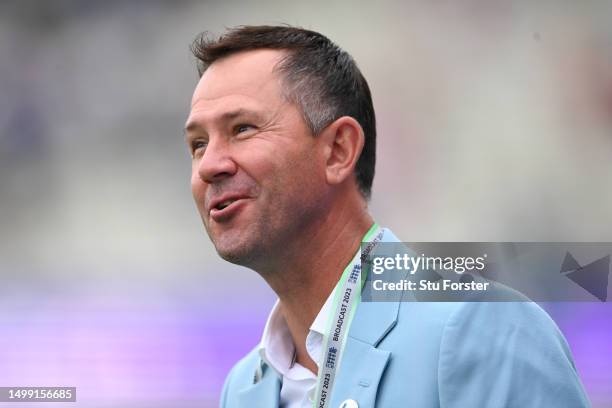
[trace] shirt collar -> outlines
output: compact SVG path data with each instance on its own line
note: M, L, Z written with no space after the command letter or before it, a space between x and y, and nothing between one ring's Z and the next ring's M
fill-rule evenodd
M259 346L259 353L264 362L280 373L281 375L285 375L293 363L293 358L295 349L288 326L285 319L280 310L279 300L277 300L272 309L268 317Z
M277 300L272 309L268 317L258 349L261 358L270 366L282 375L285 375L292 366L294 361L295 347L286 321L280 310L279 300ZM327 323L332 306L334 296L337 286L336 286L329 295L310 327L308 337L318 336L323 337L326 329ZM311 356L318 366L318 356Z

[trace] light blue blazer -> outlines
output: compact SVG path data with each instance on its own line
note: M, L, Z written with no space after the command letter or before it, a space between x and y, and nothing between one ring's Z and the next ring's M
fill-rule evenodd
M347 338L346 347L331 398L331 407L337 407L347 399L355 400L359 407L396 408L495 408L510 407L575 408L590 407L565 340L552 319L535 303L527 302L445 302L363 302L359 304ZM262 361L257 351L253 350L232 369L225 382L220 403L221 408L263 408L278 407L281 381L276 372ZM383 241L398 242L396 238L386 229Z

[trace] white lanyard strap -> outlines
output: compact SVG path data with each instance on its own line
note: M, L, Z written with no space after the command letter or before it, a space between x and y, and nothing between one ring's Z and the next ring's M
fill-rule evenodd
M326 408L330 406L332 389L344 349L346 337L355 311L355 306L359 303L361 292L361 275L362 269L361 262L366 258L377 243L382 239L383 230L375 223L362 239L369 244L361 252L361 248L344 271L334 296L335 311L328 325L327 334L324 339L323 359L319 364L319 370L316 397L313 403L313 408Z

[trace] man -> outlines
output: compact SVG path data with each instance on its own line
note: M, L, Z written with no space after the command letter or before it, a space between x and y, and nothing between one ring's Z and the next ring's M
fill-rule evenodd
M350 286L360 278L359 259L361 241L398 241L389 230L377 227L366 209L374 174L375 152L375 116L368 85L352 58L321 34L293 27L248 26L233 29L217 40L202 37L193 44L201 78L195 90L186 127L187 140L192 156L192 192L205 227L221 258L256 270L279 296L268 320L260 344L234 367L227 379L221 398L221 407L405 407L582 407L588 405L564 339L547 315L533 304L358 302L359 286Z

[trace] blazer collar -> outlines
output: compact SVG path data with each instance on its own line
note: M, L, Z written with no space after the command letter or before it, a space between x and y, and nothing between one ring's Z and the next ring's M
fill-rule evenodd
M349 336L355 339L359 340L376 347L380 342L392 329L395 325L397 321L400 303L398 299L393 301L379 302L367 302L361 301L358 306L349 332ZM384 227L383 232L382 242L399 242L399 239L388 229Z

